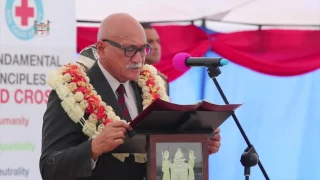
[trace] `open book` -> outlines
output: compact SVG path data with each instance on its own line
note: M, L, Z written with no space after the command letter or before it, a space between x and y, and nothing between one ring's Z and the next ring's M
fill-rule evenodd
M146 134L210 134L224 122L227 118L231 116L235 109L242 105L238 104L232 105L217 105L204 101L200 101L194 104L188 105L181 105L172 103L157 99L136 117L130 124L134 131L128 133L128 135L125 139L125 143L116 148L112 153L146 153L147 142L146 138Z
M189 105L180 105L157 99L135 118L130 124L131 127L138 132L159 132L165 130L164 132L179 130L179 131L187 129L201 129L210 128L210 127L214 129L221 125L221 123L229 117L241 104L221 105L217 105L203 100Z

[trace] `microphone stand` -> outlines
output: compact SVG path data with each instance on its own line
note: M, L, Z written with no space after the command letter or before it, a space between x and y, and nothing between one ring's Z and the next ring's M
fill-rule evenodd
M250 168L258 164L258 165L264 176L266 180L270 180L260 160L256 150L250 142L239 121L235 114L233 112L232 116L235 122L243 137L247 144L247 148L246 148L241 156L240 162L244 167L244 172L245 180L249 180L250 172ZM212 65L208 65L207 67L207 71L209 76L213 81L219 92L225 104L229 104L229 103L225 95L216 78L218 76L221 74L219 67Z

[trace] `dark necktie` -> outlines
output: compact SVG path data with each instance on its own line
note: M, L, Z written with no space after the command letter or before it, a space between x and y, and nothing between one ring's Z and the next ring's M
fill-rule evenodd
M125 101L125 94L126 92L124 87L123 84L120 84L120 85L117 90L118 96L118 102L123 111L124 115L124 119L128 121L129 123L131 120L131 119L128 108L127 107Z

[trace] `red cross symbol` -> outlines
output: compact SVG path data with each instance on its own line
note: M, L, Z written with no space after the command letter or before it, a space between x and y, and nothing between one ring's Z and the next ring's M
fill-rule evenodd
M28 7L28 0L21 0L21 6L17 7L15 7L15 15L19 17L21 17L21 25L23 26L27 26L28 24L28 18L33 17L34 17L34 8L30 7Z

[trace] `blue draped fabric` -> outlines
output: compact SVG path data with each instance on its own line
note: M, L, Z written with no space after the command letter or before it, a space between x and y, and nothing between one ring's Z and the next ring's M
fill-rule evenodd
M232 63L221 68L222 74L217 78L230 103L244 103L236 112L239 120L250 140L258 152L261 160L270 178L270 179L287 180L313 180L320 179L320 156L318 152L320 152L319 144L320 138L320 115L316 112L320 112L320 71L307 74L302 76L290 77L275 77L257 73ZM219 153L210 156L209 162L210 180L235 180L244 179L243 168L240 162L241 155L247 146L236 125L231 117L221 126L222 145ZM200 99L204 99L217 104L224 104L221 97L212 81L208 76L204 68L194 68L170 84L170 95L173 102L183 104L192 103ZM260 180L264 179L258 165L251 169L251 179ZM208 52L205 56L218 56L212 52Z

